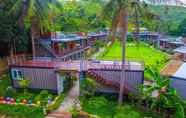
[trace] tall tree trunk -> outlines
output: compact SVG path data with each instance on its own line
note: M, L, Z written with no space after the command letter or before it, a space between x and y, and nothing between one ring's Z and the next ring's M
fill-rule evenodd
M31 32L31 36L32 46L32 55L34 59L36 55L35 46L35 41L34 36Z
M22 29L24 28L24 20L28 13L29 6L30 0L22 0L22 7L21 14L19 18L18 24L21 30Z
M36 17L32 17L30 18L31 20L31 32L29 33L31 33L32 47L32 56L35 57L36 55L36 50L35 46L37 45L35 41L36 40L40 38L40 30L38 21Z
M122 52L122 62L121 71L120 84L119 99L119 105L122 105L123 101L124 89L125 86L126 88L125 83L125 78L126 80L125 76L126 78L125 73L125 54L126 56L125 51L125 47L127 38L128 24L128 12L127 8L123 8L121 11L120 18L121 32Z
M135 36L134 34L135 38L135 41L138 41L139 37L140 28L139 23L139 17L137 9L137 6L134 6L135 18Z
M117 27L119 22L120 14L119 12L118 12L115 17L114 17L112 21L111 34L111 46L114 42L116 37Z

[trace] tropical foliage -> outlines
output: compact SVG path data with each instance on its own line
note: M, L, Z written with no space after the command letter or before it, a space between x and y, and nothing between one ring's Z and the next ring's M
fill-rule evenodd
M82 81L80 86L81 92L84 96L89 97L93 96L95 94L96 90L96 89L98 85L93 79L87 78Z
M101 96L95 96L88 99L87 99L84 101L82 101L82 106L83 110L87 112L98 116L102 118L141 118L146 117L157 118L161 118L161 116L154 114L151 112L142 111L136 107L131 106L133 105L125 104L121 106L118 106L116 101L111 98L109 98ZM113 95L108 95L111 96Z
M169 111L173 110L175 118L184 118L185 116L184 110L186 105L183 99L177 94L176 90L170 87L170 79L167 78L160 75L157 69L157 68L153 67L155 68L149 68L147 71L152 75L153 79L154 80L152 84L146 85L144 85L143 90L142 90L146 100L149 101L151 108L153 109L155 108L160 112L161 109ZM167 111L165 114L168 115Z

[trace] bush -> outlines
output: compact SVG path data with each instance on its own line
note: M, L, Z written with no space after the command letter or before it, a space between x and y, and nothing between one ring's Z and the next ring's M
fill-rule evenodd
M54 103L48 106L47 106L46 110L49 112L54 110L58 108L61 104L64 99L65 95L66 94L62 94L60 95L55 99Z
M5 96L10 97L14 97L16 95L16 91L10 86L8 86L5 91L4 97Z
M95 80L88 78L87 78L83 80L80 86L81 92L82 94L88 97L93 96L95 93L97 86L97 84Z

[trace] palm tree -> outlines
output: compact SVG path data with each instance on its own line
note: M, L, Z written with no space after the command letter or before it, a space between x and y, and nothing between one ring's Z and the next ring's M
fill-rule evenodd
M12 13L18 15L18 24L21 30L23 30L25 25L30 27L30 31L31 35L32 43L33 56L35 56L35 39L39 37L40 36L40 32L44 30L45 29L49 30L52 24L51 25L51 20L49 18L49 14L48 16L49 10L50 7L49 7L52 2L51 0L16 0L16 1L11 10L10 9L10 13ZM27 22L27 23L24 22L28 21Z
M123 98L123 94L124 90L123 90L125 82L125 46L127 38L128 24L129 8L133 8L135 12L136 26L138 30L135 32L138 33L139 33L139 26L138 22L139 18L139 13L136 11L139 10L140 2L139 0L109 0L105 6L104 11L104 15L108 16L112 16L112 20L111 33L112 45L116 38L116 33L118 28L120 31L120 36L122 48L122 63L121 78L123 78L119 80L121 80L119 96L119 104L122 104ZM135 35L137 36L139 34ZM137 40L138 37L136 37Z

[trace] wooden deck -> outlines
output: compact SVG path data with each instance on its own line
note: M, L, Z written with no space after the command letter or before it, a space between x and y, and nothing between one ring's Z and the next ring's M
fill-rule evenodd
M171 60L161 71L161 75L169 77L170 76L174 75L176 72L180 67L183 63L182 61Z

